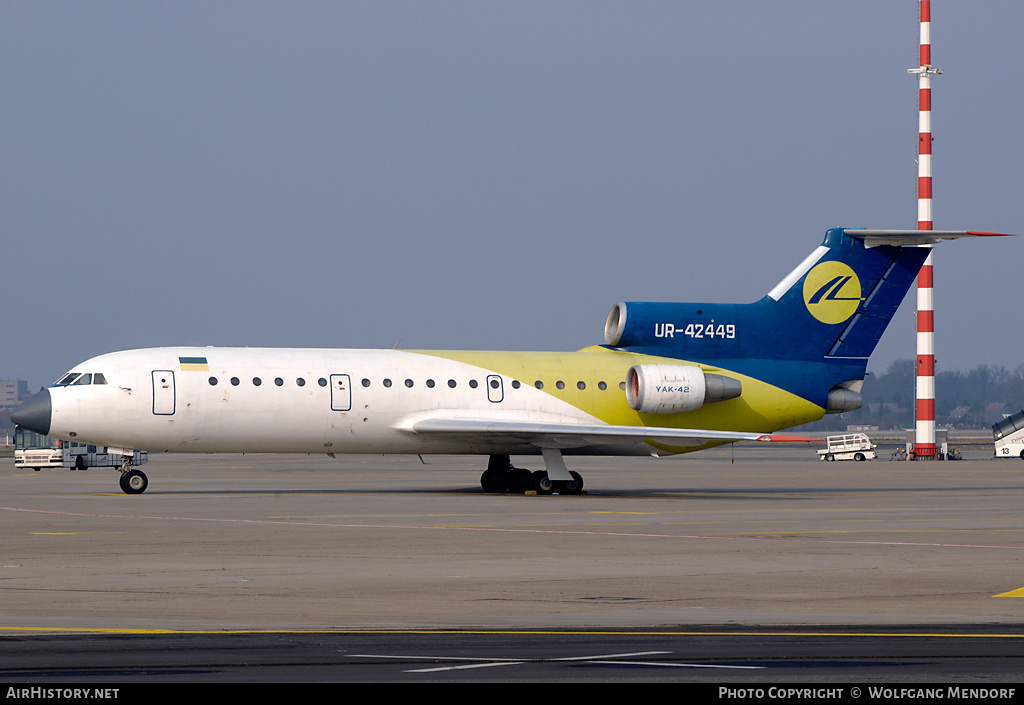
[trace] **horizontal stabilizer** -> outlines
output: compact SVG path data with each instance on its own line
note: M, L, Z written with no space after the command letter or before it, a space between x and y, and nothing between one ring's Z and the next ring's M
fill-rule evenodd
M887 230L848 228L843 232L850 237L863 240L866 248L883 245L896 246L913 246L934 245L943 240L953 240L963 237L996 237L1011 236L1011 234L979 231L927 230Z

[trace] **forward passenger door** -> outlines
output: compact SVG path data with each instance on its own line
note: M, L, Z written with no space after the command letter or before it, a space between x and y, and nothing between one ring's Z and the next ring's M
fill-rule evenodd
M174 371L168 370L152 370L153 415L171 415L175 414L176 399Z
M331 408L335 411L350 411L352 402L351 398L350 377L348 374L333 374L330 376L331 392Z

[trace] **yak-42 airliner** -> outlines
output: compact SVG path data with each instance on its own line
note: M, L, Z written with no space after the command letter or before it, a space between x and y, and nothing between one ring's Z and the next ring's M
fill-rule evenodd
M605 343L572 353L331 349L163 348L114 352L89 359L25 402L11 415L15 423L47 436L105 446L124 453L120 487L130 495L145 492L149 479L131 463L134 449L183 453L474 454L490 456L480 482L487 492L581 493L584 479L566 468L562 455L663 455L689 452L739 440L777 440L772 432L859 407L868 358L916 276L932 245L944 239L995 234L964 231L893 231L828 229L822 244L762 299L750 304L620 302L612 308L605 325ZM510 455L542 454L546 470L529 471L511 466Z

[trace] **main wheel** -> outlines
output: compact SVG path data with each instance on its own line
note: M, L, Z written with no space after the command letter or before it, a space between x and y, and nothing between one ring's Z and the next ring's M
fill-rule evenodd
M507 472L503 471L489 469L484 471L481 477L481 485L486 492L493 493L499 493L504 492L507 488Z
M511 472L507 473L507 482L509 491L516 493L523 493L530 489L532 485L532 475L529 470L522 468L514 468Z
M537 493L543 495L549 495L553 493L555 488L553 483L549 478L547 472L538 470L532 473L532 484Z
M573 479L569 481L555 481L555 489L559 494L572 495L577 495L582 493L583 487L583 479L579 473L571 471Z
M133 469L121 476L120 481L121 489L127 494L141 494L148 488L148 478L142 471Z

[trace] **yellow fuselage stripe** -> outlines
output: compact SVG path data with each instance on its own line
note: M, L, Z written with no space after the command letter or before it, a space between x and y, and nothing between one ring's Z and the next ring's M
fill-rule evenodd
M770 432L820 419L825 412L822 408L789 392L747 376L723 369L686 361L612 350L597 346L570 353L478 351L410 351L474 365L531 386L543 382L543 391L609 424L618 425L725 430L748 432ZM699 366L705 371L741 380L743 392L739 398L705 405L694 411L672 414L654 414L640 413L630 408L620 387L630 367L639 364L687 365ZM691 447L666 449L676 453L696 449ZM605 382L606 390L599 389L599 382Z

